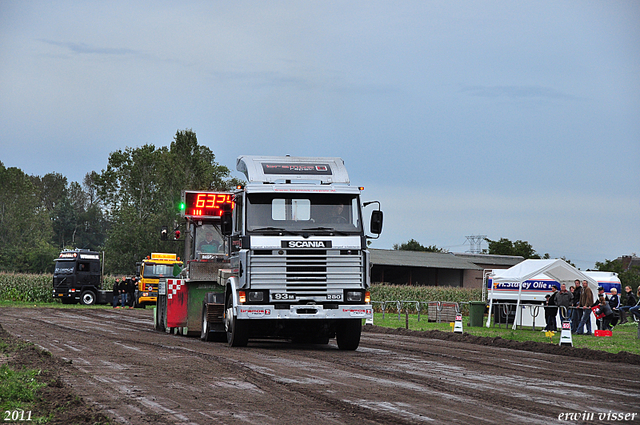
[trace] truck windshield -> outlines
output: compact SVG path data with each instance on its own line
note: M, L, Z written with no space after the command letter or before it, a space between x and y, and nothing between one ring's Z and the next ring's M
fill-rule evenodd
M143 278L148 278L173 277L173 273L174 265L172 264L166 265L168 264L145 264L144 269Z
M221 233L218 225L206 224L202 224L204 225L195 227L195 240L196 252L201 253L224 253L225 249L224 239Z
M301 194L279 193L260 193L247 196L247 228L248 232L265 233L276 231L284 231L318 233L335 231L336 232L352 234L360 233L362 229L358 195L352 194Z
M75 261L56 261L54 272L54 274L73 274L75 269Z

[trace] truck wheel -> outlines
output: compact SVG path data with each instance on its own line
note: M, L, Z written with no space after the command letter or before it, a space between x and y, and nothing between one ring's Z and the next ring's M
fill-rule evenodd
M156 309L155 312L156 316L155 317L155 329L159 331L164 332L165 330L165 312L164 307L162 304L158 304Z
M362 323L361 319L349 319L338 322L336 330L336 338L337 344L340 350L355 350L358 348L361 335Z
M96 302L96 298L95 294L91 291L90 290L86 290L82 292L80 302L84 305L94 305Z
M212 340L211 335L209 330L209 326L207 318L207 309L206 305L203 304L202 313L202 326L200 339L204 341L210 341Z
M233 314L233 307L232 298L228 297L226 304L226 308L224 316L224 321L228 345L232 347L243 347L247 345L248 341L248 327L246 321L235 318Z

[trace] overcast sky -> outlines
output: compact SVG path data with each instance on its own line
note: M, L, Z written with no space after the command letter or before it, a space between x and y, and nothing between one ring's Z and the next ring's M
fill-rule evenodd
M160 1L0 1L0 162L34 175L57 172L79 183L87 172L105 169L110 151L149 144L168 146L177 130L193 129L200 143L213 149L218 162L234 170L238 155L342 156L354 185L365 186L364 200L380 199L385 215L383 235L371 246L384 249L412 239L461 253L471 248L465 236L473 235L529 241L538 253L567 258L584 270L597 262L640 251L640 2L636 1L192 1Z

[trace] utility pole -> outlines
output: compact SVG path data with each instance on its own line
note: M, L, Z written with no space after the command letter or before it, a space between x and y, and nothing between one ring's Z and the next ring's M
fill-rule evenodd
M481 253L481 244L483 240L488 236L486 235L473 235L469 236L466 236L467 242L468 240L470 244L470 248L467 252L474 254L478 254Z

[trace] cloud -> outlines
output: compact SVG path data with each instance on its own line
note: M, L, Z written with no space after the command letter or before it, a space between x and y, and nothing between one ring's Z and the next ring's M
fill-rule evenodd
M476 97L497 98L526 99L542 99L565 100L578 100L579 97L564 93L552 88L533 85L522 85L518 86L468 86L463 88L462 92Z
M402 188L368 185L366 200L376 199L381 201L385 217L384 231L374 248L391 248L393 244L405 242L412 238L425 245L435 245L457 251L465 251L470 245L464 246L466 235L483 234L494 240L504 237L514 241L519 239L529 241L540 255L549 252L552 257L566 256L582 268L593 267L595 262L632 252L637 250L637 235L627 229L639 226L640 208L636 200L614 195L594 199L588 195L581 195L554 189L538 192L525 190L519 195L507 195L493 189L480 192L448 191L416 187ZM616 223L627 223L618 227Z
M42 39L39 41L52 45L63 47L77 54L88 54L111 55L136 55L140 53L138 51L126 48L120 48L98 47L93 46L83 43L60 42Z

